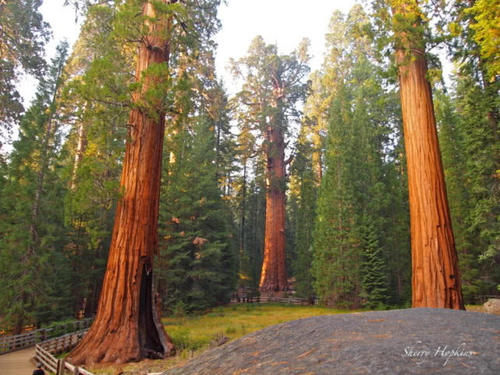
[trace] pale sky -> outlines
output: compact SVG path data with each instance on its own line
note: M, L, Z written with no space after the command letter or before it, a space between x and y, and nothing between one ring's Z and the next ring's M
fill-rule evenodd
M311 40L312 70L319 68L323 58L324 48L324 36L328 29L329 20L335 8L347 13L356 1L352 0L339 1L323 0L228 0L226 5L222 4L219 9L219 17L222 23L222 28L216 38L218 45L216 57L216 64L218 76L224 80L226 86L231 87L232 79L226 68L231 57L237 59L245 55L252 39L258 35L262 35L266 43L277 43L280 53L287 53L295 49L302 38L307 37ZM72 8L63 6L64 0L44 0L41 10L45 20L50 23L53 30L54 37L49 46L48 56L52 57L59 41L66 38L71 45L75 42L78 36L79 28L75 23L75 14ZM27 104L34 93L35 88L32 80L23 80L20 90Z
M222 28L216 39L218 46L216 65L219 77L223 77L225 82L229 84L231 78L226 69L230 58L236 59L245 55L252 39L257 35L261 35L267 44L277 44L280 53L288 53L294 50L303 38L309 38L311 42L311 66L312 70L319 68L323 59L325 41L324 37L328 30L329 21L334 10L338 9L346 13L357 2L353 0L338 1L327 0L228 0L228 6L222 5L219 9L219 17L222 23Z

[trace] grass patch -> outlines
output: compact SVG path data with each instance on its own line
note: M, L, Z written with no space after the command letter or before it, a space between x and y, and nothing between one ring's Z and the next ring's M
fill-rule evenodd
M466 311L481 312L486 312L486 311L483 305L466 305L465 307Z
M137 363L119 366L95 368L91 370L96 374L105 375L113 375L122 371L126 373L139 373L147 370L151 372L161 372L173 367L199 354L211 346L216 346L223 342L222 338L227 337L230 341L269 326L293 320L314 316L353 312L352 310L338 310L317 306L302 306L275 304L240 304L216 308L202 315L163 317L162 321L168 334L172 339L176 347L177 355L173 358L162 360L147 360Z
M167 317L162 320L169 335L178 349L184 350L197 351L209 346L214 337L222 333L232 340L269 326L292 320L319 315L333 314L349 312L344 310L337 310L315 306L301 306L273 304L240 304L220 307L206 314L200 316L176 317Z

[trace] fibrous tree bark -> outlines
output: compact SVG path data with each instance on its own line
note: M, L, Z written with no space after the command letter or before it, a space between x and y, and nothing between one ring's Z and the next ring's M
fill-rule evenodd
M408 174L411 233L412 265L412 307L426 307L464 309L457 259L441 158L437 135L431 88L426 76L425 44L420 23L420 11L416 0L391 0L394 17L394 27L396 39L396 60L398 68Z
M267 159L266 168L266 206L265 229L264 256L259 287L261 293L270 294L286 290L288 286L287 281L285 246L285 143L283 130L281 96L279 88L274 91L275 98L275 102L272 119L266 130L266 155Z
M81 342L69 355L69 360L75 364L108 363L122 363L148 358L162 358L175 352L173 346L162 326L154 306L152 258L157 249L157 230L161 166L165 121L165 114L161 104L162 98L152 98L151 92L166 84L168 75L155 67L167 64L169 59L169 45L168 34L170 22L167 16L158 16L151 2L144 2L143 11L148 32L139 48L136 70L136 78L142 86L133 96L134 105L129 115L129 132L120 184L122 191L117 207L107 266L95 321ZM167 4L174 1L162 0ZM153 66L153 75L149 70Z

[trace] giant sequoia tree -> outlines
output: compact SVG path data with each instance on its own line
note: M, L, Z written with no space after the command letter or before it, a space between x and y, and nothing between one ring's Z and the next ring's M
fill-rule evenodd
M169 5L170 1L152 2L147 1L134 6L142 6L144 27L137 58L136 75L138 86L133 95L133 103L129 118L129 131L120 185L122 190L122 195L118 203L108 261L96 318L88 333L70 355L72 362L78 363L115 362L120 363L137 360L147 357L156 358L172 354L173 348L156 314L157 310L153 306L152 270L153 258L157 245L157 229L161 165L165 118L164 99L168 85L168 66L170 47L169 35L172 27L174 8ZM124 8L124 12L134 13L134 9Z
M287 281L285 247L285 189L286 185L285 174L286 163L285 156L287 126L291 117L297 114L295 106L297 102L303 98L305 88L303 80L309 70L306 64L307 60L307 45L304 41L296 51L289 55L279 55L275 45L266 45L260 36L254 39L250 47L248 56L240 60L234 65L235 71L245 82L238 98L243 110L248 114L244 116L254 129L258 130L263 138L262 149L266 157L266 209L264 255L259 287L261 292L268 293L279 292L288 289Z
M421 11L416 0L392 0L391 4L394 16L393 24L396 40L396 61L398 68L406 153L407 157L410 211L412 260L412 306L417 307L441 307L459 309L464 309L461 288L461 284L451 220L449 211L442 165L437 135L431 88L426 76L427 68L426 64L424 32Z
M74 46L71 58L66 67L68 78L65 85L59 111L65 115L65 123L72 127L65 144L67 152L65 167L69 187L64 202L66 224L69 229L65 247L72 256L72 267L74 275L71 285L75 308L83 310L89 317L96 311L110 243L115 208L119 195L119 182L122 165L127 130L126 126L129 113L128 103L129 93L127 87L133 80L133 75L129 73L133 64L134 51L130 49L126 54L121 53L123 42L116 37L116 33L110 26L118 10L113 6L100 5L89 8L78 40ZM88 272L77 272L84 267Z

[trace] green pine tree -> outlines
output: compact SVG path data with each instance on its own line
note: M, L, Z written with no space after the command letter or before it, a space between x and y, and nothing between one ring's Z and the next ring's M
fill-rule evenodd
M384 308L388 300L388 290L386 262L384 258L383 250L379 244L376 229L373 223L367 223L362 229L361 237L362 259L361 271L362 277L361 283L362 291L360 295L364 300L364 305L370 308Z
M400 139L400 115L395 95L375 60L375 45L370 35L365 32L369 25L368 18L360 6L355 6L346 18L338 12L333 15L331 24L332 32L327 35L330 51L325 61L323 82L326 101L330 103L325 168L317 203L317 214L314 235L312 270L315 291L326 304L354 306L360 305L367 294L363 282L367 268L361 266L364 255L364 235L366 223L371 223L371 231L377 244L377 251L370 246L371 252L376 252L384 266L384 276L391 288L384 289L384 298L379 300L397 304L403 303L407 295L404 285L408 281L409 273L408 215L403 192L405 177L401 166L402 158Z
M192 135L187 131L176 134L173 140L168 142L171 153L170 160L166 160L166 182L162 190L160 236L161 253L158 260L160 267L160 292L165 308L171 311L180 304L186 311L203 310L209 307L228 302L236 281L236 256L232 240L231 213L221 198L221 192L216 179L216 155L213 148L215 139L213 129L209 121L200 117L194 126Z
M308 140L311 129L303 124L301 132L297 144L295 157L291 169L289 198L287 203L289 212L290 229L292 238L289 248L293 249L294 257L291 262L292 266L292 273L295 278L295 289L298 296L305 298L312 298L314 294L312 283L311 265L313 256L313 251L312 247L314 223L319 182L318 177L314 172L313 160L314 146L311 141Z
M39 10L42 0L20 0L16 1L0 1L0 23L1 27L0 38L0 83L0 138L8 137L13 125L18 122L24 110L21 98L16 86L22 72L28 73L38 78L42 78L46 64L43 58L44 46L49 38L49 26L44 20ZM0 150L1 148L1 138L0 139Z
M1 314L8 327L13 327L18 334L29 323L39 324L71 315L71 291L64 289L64 282L70 281L70 274L66 271L67 259L62 252L65 236L63 208L59 201L65 190L62 178L58 155L61 145L61 120L57 113L57 108L63 74L63 69L68 47L66 43L58 47L56 56L52 61L46 76L41 79L34 102L21 120L19 140L15 142L7 168L0 201L1 216L8 218L0 224L0 276L3 287L0 293Z

